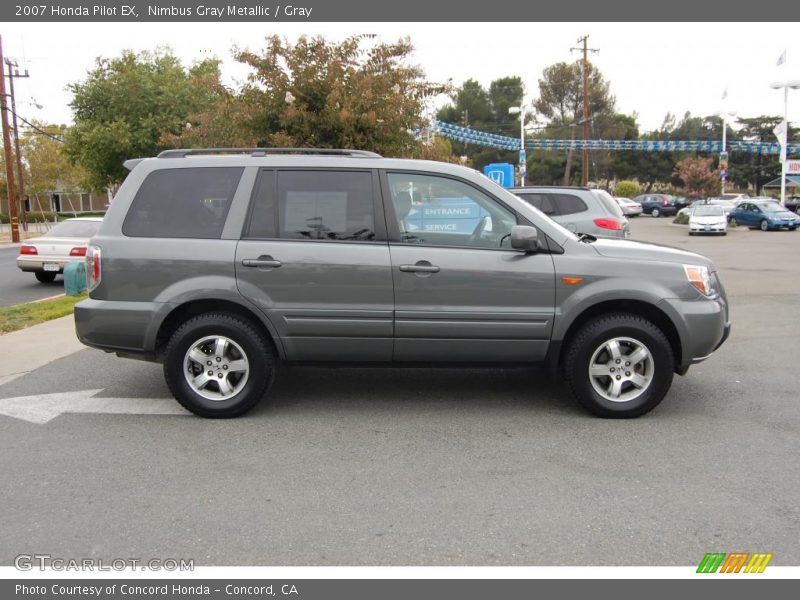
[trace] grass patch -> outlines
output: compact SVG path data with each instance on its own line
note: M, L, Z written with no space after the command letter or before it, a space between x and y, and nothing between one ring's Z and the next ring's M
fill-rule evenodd
M0 307L0 334L8 333L47 321L72 314L74 305L88 296L85 292L77 296L67 296L50 300L6 307Z

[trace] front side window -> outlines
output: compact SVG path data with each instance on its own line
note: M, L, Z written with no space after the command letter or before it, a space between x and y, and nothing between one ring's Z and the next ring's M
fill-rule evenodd
M443 177L416 174L388 173L388 183L400 234L400 241L409 244L487 248L509 248L511 228L516 224L516 215L483 192L461 181Z
M372 174L367 171L320 171L302 170L298 171L279 171L277 186L278 212L278 236L283 239L348 241L370 241L375 239L375 225Z
M214 239L221 236L229 208L243 171L241 167L206 167L195 168L159 169L148 174L132 202L122 228L123 233L130 237L152 237Z

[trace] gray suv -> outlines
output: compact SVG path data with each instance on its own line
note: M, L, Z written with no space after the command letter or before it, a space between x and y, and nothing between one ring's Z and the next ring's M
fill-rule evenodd
M619 205L607 191L583 187L551 186L530 186L510 189L510 191L574 233L584 233L606 237L628 238L630 234L629 224Z
M690 365L706 359L726 338L730 329L726 297L712 261L698 254L654 245L576 235L474 170L450 164L385 158L366 151L289 149L166 150L157 157L127 161L129 171L86 255L90 298L75 306L76 334L84 344L123 356L162 362L166 382L179 403L203 417L232 417L246 412L267 395L279 361L411 365L463 364L484 366L544 363L554 377L562 378L582 406L602 417L634 417L653 409L668 392L674 373L685 374Z

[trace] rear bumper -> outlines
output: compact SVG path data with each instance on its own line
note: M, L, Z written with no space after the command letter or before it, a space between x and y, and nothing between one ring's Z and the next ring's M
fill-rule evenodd
M24 257L17 258L17 267L24 272L45 272L44 263L58 265L58 270L53 272L63 273L65 265L75 260L82 260L82 258L72 257Z
M126 356L148 360L155 360L155 345L158 328L173 306L165 303L143 302L123 302L88 299L76 304L74 312L76 334L80 342L91 347Z

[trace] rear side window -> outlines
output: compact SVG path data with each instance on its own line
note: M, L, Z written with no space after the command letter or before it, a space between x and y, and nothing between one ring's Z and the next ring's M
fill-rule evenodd
M604 190L593 190L594 195L610 214L620 218L624 216L621 208L614 198L609 193ZM584 204L584 211L586 208Z
M546 215L551 217L557 214L557 211L550 194L536 193L525 193L518 196L541 211Z
M278 205L278 232L280 238L287 239L349 241L369 241L375 239L375 227L372 173L367 171L322 171L298 170L298 171L278 171L277 193Z
M577 196L570 194L553 194L553 202L558 206L558 210L561 215L565 215L576 214L588 210L587 206L582 199Z
M151 172L145 179L133 200L122 227L123 234L132 237L153 237L215 239L221 236L230 205L243 171L240 167L162 169Z

